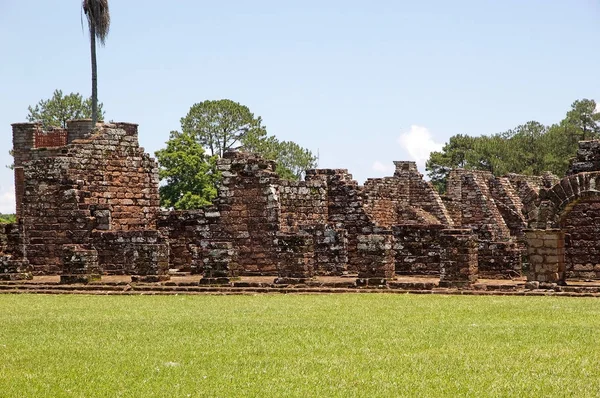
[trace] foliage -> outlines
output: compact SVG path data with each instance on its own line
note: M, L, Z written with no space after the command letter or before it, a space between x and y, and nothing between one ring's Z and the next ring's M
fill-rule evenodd
M63 91L56 89L51 98L46 100L41 100L34 106L29 106L28 111L27 120L31 122L41 122L45 129L55 127L66 128L68 120L92 118L92 100L89 98L84 100L79 93L73 93L63 96ZM101 102L98 107L100 119L104 118L103 105Z
M596 112L596 104L594 100L582 99L574 102L563 121L548 127L536 121L531 121L505 132L477 137L471 137L459 134L451 137L441 151L431 153L426 165L426 169L433 184L440 192L444 192L448 173L454 168L460 168L491 171L495 176L510 173L530 175L540 175L546 170L560 176L565 174L570 160L576 153L579 140L600 138L600 113Z
M4 224L15 223L16 221L16 215L14 214L0 214L0 224Z
M248 140L260 140L266 136L266 129L262 124L262 117L255 117L248 107L227 99L213 101L209 100L193 105L186 116L181 119L182 131L194 137L198 143L207 149L211 156L215 155L220 158L227 150L239 148Z
M217 192L215 188L219 175L216 169L216 157L206 155L201 145L189 134L172 131L168 140L166 148L156 151L155 154L160 165L159 172L160 179L166 182L159 188L161 204L164 208L185 209L195 209L210 204L216 196Z
M474 148L475 138L465 135L458 135L450 137L449 142L445 144L441 151L431 152L430 157L426 163L426 169L433 185L441 191L445 190L445 182L449 173L452 168L465 168L468 164L467 158Z
M372 294L339 294L331 295L152 296L0 295L0 361L2 368L0 387L2 397L200 397L531 397L590 397L600 390L600 348L594 342L600 341L600 307L596 298L464 296Z
M291 141L279 141L275 136L267 136L266 127L262 125L262 117L255 117L247 106L225 99L216 101L205 101L193 105L187 115L181 119L182 132L172 132L166 148L156 152L160 167L160 178L167 183L160 188L162 206L183 209L197 208L207 204L216 196L216 188L220 180L220 174L216 172L215 161L229 149L238 149L256 153L263 157L277 162L277 171L282 178L296 180L303 177L305 170L316 167L317 159L310 151ZM208 156L203 151L208 150Z
M290 141L279 141L273 136L269 136L264 138L247 140L242 149L247 151L256 153L263 157L277 162L277 166L276 171L281 178L291 180L298 180L303 178L306 170L317 167L317 159L310 150L303 148L294 142Z
M317 158L307 149L301 147L293 141L281 141L278 146L278 150L276 159L278 163L277 171L283 179L298 180L303 178L306 170L318 167L317 166Z

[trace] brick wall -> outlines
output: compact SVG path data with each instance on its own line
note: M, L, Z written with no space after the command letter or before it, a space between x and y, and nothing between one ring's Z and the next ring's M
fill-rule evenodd
M281 180L278 184L278 194L280 205L280 230L284 232L289 232L298 231L303 225L313 225L324 224L328 222L327 192L325 183L319 180L305 181L295 181Z
M59 273L62 262L62 244L90 244L90 233L95 229L118 231L156 229L156 215L159 208L158 185L158 170L156 162L138 146L137 126L123 123L101 126L85 139L79 139L65 146L49 148L34 148L33 137L41 135L39 125L13 125L14 151L19 154L15 159L17 187L17 210L25 232L23 237L29 259L37 273Z
M561 225L561 229L566 233L567 239L567 243L565 248L566 268L566 277L573 279L600 279L600 198L596 198L589 200L582 200L575 204L562 220Z
M219 195L215 203L220 213L220 224L225 235L230 238L238 253L238 262L243 274L275 274L277 261L275 235L280 226L280 202L278 194L279 179L275 171L275 163L250 154L238 152L226 152L223 158L219 160L218 166L223 176L222 184L219 189Z
M219 220L220 214L216 208L212 207L208 207L198 210L174 211L163 211L158 215L157 225L158 229L167 240L170 248L169 255L170 268L183 272L190 272L194 274L199 274L203 273L204 262L203 251L203 246L206 246L206 241L213 239L223 239L224 236L218 234L219 228L217 224Z
M404 275L439 275L440 271L440 263L441 249L440 237L442 232L446 227L439 224L432 225L399 225L392 228L395 239L395 270L397 274Z

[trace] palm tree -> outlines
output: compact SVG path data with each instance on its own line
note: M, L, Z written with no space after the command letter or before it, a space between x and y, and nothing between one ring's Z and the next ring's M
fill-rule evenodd
M82 0L82 8L87 18L90 31L91 56L92 70L92 125L95 126L98 119L98 104L97 81L96 43L96 39L100 40L100 45L104 45L110 26L110 15L109 11L108 0Z

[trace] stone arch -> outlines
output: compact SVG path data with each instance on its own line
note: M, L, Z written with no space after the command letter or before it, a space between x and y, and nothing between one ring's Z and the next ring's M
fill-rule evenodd
M529 225L531 229L526 231L526 236L530 266L529 279L545 282L559 282L568 279L600 279L600 172L585 172L567 176L549 188L543 188L527 202L532 208L529 214Z
M561 220L563 216L567 215L570 211L579 201L597 197L600 195L600 172L588 172L567 176L550 188L540 189L537 196L526 204L527 210L530 210L529 215L529 223L531 227L539 229L554 228L560 228ZM532 208L531 204L535 204L535 208Z

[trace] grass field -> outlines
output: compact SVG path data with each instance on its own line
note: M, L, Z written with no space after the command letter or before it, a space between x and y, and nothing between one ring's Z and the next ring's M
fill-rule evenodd
M437 296L368 294L342 295L172 296L82 296L0 295L0 397L140 397L251 396L256 397L407 396L433 397L442 396L600 396L600 300L592 298Z

